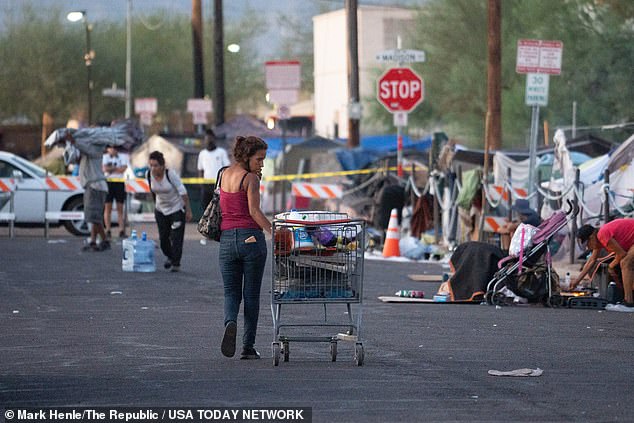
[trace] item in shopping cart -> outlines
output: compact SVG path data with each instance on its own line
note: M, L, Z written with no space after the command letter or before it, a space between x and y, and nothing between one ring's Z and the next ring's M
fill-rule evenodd
M326 228L321 228L317 229L307 229L307 231L311 237L313 241L325 247L330 247L335 246L337 242L337 238L333 232Z
M279 229L281 230L276 230L274 236L274 255L285 255L289 254L292 248L293 242L293 234L291 230L286 228Z
M307 220L309 215L305 213L301 213L294 209L291 209L289 213L287 215L287 219L291 221L305 221Z
M301 251L302 250L311 250L315 248L315 244L313 243L312 239L305 228L301 227L295 227L292 232L293 232L293 244L292 249Z

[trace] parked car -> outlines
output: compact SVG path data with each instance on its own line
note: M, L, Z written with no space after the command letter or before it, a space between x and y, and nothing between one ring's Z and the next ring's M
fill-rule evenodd
M48 211L83 211L83 191L78 182L75 190L54 190L46 184L47 171L41 167L21 157L11 153L0 151L0 178L14 178L17 188L14 193L14 211L16 224L44 224L46 196L48 191ZM71 234L84 236L90 233L88 226L83 220L73 220L59 221L51 220L49 224L56 225L63 224ZM0 193L0 212L10 212L10 193Z

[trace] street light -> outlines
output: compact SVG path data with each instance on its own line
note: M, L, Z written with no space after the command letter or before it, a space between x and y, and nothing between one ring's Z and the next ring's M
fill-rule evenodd
M92 30L92 25L88 23L86 11L82 10L83 11L72 11L67 14L67 19L71 22L83 21L86 32L86 51L84 55L84 58L87 71L87 89L88 111L87 121L88 119L88 125L92 125L92 98L93 84L91 72L91 67L95 54L91 47L90 38L90 34Z

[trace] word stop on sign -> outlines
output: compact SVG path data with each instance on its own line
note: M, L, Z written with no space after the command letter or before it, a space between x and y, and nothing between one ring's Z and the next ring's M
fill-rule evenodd
M392 80L390 81L380 81L380 97L384 99L396 99L415 98L419 96L421 92L422 86L421 82L417 80L401 81Z

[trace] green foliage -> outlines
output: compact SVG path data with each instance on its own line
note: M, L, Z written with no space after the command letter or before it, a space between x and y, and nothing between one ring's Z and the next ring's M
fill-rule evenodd
M241 46L239 54L233 54L225 51L225 93L227 104L226 110L229 114L253 112L259 106L265 104L264 62L257 57L257 51L254 41L264 23L264 19L253 10L248 10L236 24L225 28L225 44L236 43ZM213 67L210 62L208 69L212 70L211 74L213 78Z
M48 112L60 123L71 117L77 117L85 112L87 99L87 74L83 56L86 48L85 28L83 24L67 22L61 8L43 11L37 8L35 3L25 2L20 13L6 14L5 28L0 34L0 89L3 95L0 99L0 120L23 117L39 123L43 112ZM187 99L193 95L193 60L191 18L183 14L171 15L160 11L142 19L132 19L132 97L154 97L158 99L159 114L156 119L165 123L172 112L185 113ZM263 20L251 11L235 24L225 24L225 42L240 44L240 54L225 53L225 93L227 114L251 111L264 102L264 70L252 42ZM125 108L123 100L101 96L102 89L111 87L113 82L125 89L126 31L124 22L92 22L91 46L95 53L92 69L93 85L93 121L106 122L123 116ZM205 22L203 40L206 95L213 96L213 22ZM153 22L149 29L145 22Z
M526 76L515 73L516 50L517 40L527 38L564 41L562 75L550 77L549 105L540 109L542 119L547 120L551 128L571 125L572 101L577 101L577 126L597 126L613 123L634 121L634 112L630 100L634 95L634 36L632 24L634 9L631 2L612 0L570 0L564 1L538 0L503 0L502 5L502 116L503 148L525 146L530 124L530 108L524 104ZM425 127L432 130L440 125L467 144L482 148L487 101L486 92L487 70L487 0L430 0L419 10L412 48L426 50L427 62L413 66L424 77L426 90L425 103L409 116L409 125L415 127ZM368 119L391 125L391 117L374 101Z
M77 28L68 28L60 26L59 11L50 11L46 14L39 13L36 9L27 5L23 8L21 20L7 14L4 31L0 35L0 90L3 94L0 98L0 119L20 117L39 122L42 112L64 113L68 115L79 105L86 102L84 95L87 79L83 63L84 38Z
M312 94L314 90L314 78L313 74L314 70L313 37L312 25L308 25L304 19L288 15L283 14L278 17L278 26L283 29L279 55L279 59L295 60L299 60L301 64L301 80L302 84L301 91Z

